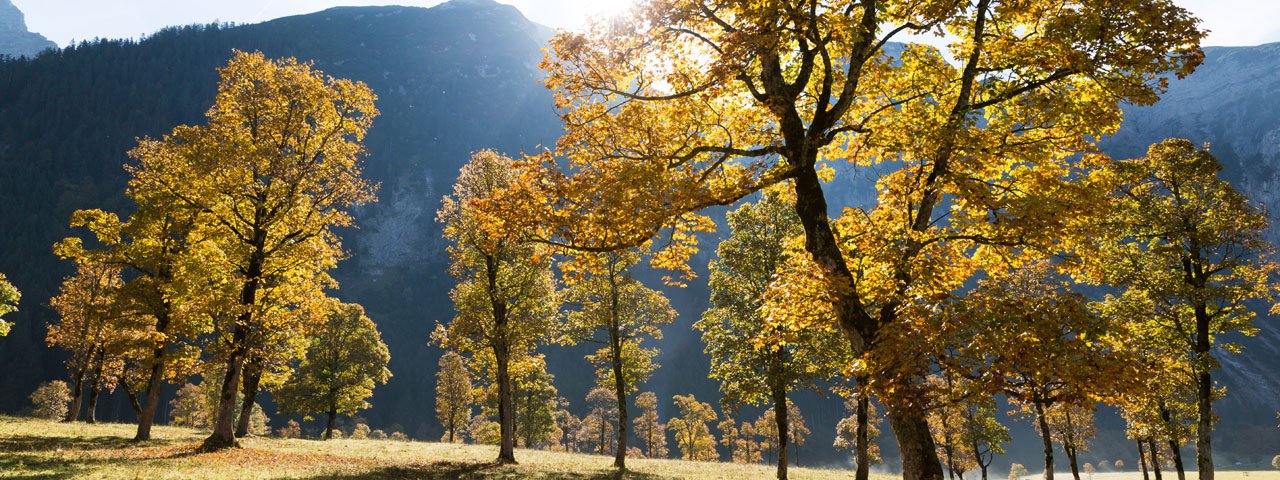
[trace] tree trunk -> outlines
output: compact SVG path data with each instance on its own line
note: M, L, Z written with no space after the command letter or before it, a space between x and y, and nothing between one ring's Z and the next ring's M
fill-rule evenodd
M1147 465L1147 461L1145 449L1143 443L1141 439L1135 439L1138 448L1140 469L1143 475L1143 480L1150 480Z
M257 292L263 280L263 267L266 261L265 246L267 233L261 226L262 209L260 206L255 213L255 222L253 240L253 251L250 256L245 274L240 303L245 310L237 317L233 331L227 363L227 369L219 395L217 413L212 434L202 444L199 450L207 452L238 446L235 436L235 404L242 372L248 353L248 340L251 326L254 319L252 306L257 303Z
M95 357L93 375L88 395L85 422L91 424L96 423L96 409L102 386L102 377L105 359L105 354L100 347L99 351Z
M261 376L263 368L261 358L256 357L246 364L243 376L243 399L234 435L239 438L248 436L257 395L259 391Z
M855 480L869 480L869 474L869 409L870 403L866 385L867 377L858 378L857 408L856 413L856 433L855 459L856 465Z
M126 387L128 386L122 386L122 389L129 401L131 408L135 414L135 415L141 422L142 408L138 396L133 392Z
M1039 402L1034 402L1037 419L1040 429L1043 443L1045 463L1044 480L1053 480L1054 476L1054 462L1051 436L1044 410L1044 405Z
M772 387L772 397L775 414L775 423L777 430L777 445L778 457L776 474L777 480L786 480L788 477L788 460L787 449L789 440L788 405L785 389L779 386Z
M1074 480L1080 480L1077 456L1077 450L1074 446L1070 447L1063 446L1069 460L1069 464Z
M611 323L609 331L615 392L618 412L617 439L617 446L615 454L614 466L620 470L626 470L626 453L627 439L626 426L628 419L626 395L626 385L622 355L622 340L618 315L619 307L619 295L615 275L610 275L611 289Z
M336 408L331 408L327 415L326 430L325 428L324 439L328 440L332 439L332 435L335 427L336 416L337 416Z
M1168 440L1168 444L1171 450L1172 460L1178 475L1178 480L1186 480L1185 475L1185 469L1180 450L1180 446L1174 438L1170 437ZM1161 417L1166 426L1172 427L1171 413L1161 401L1158 406Z
M1196 309L1197 325L1196 343L1197 365L1201 370L1197 377L1197 403L1198 407L1196 445L1198 480L1214 480L1214 465L1212 455L1212 445L1213 417L1212 406L1213 384L1209 364L1210 349L1209 322L1208 316L1203 305L1198 305Z
M63 420L65 422L73 422L78 419L81 408L83 393L83 383L85 374L87 369L85 365L80 365L80 368L77 369L74 376L71 391L71 395L72 401L69 407L66 415Z
M1148 448L1150 455L1151 465L1154 475L1155 480L1162 480L1162 474L1160 466L1159 453L1153 438L1148 436L1147 440Z
M512 386L509 369L509 355L504 340L500 341L502 347L496 348L497 370L499 391L498 408L500 427L500 451L496 461L500 464L513 464L517 463L514 457L514 423L512 391Z
M935 446L925 417L922 413L906 407L897 407L886 405L890 425L897 439L902 462L904 480L942 479L943 475L942 467L937 455Z
M146 385L146 397L139 418L138 425L134 439L136 441L144 441L151 439L151 430L159 405L160 393L163 380L164 362L167 355L167 343L162 343L152 350L151 366ZM168 311L169 307L166 301L157 314L156 332L165 338L164 342L168 341L168 330L172 319Z

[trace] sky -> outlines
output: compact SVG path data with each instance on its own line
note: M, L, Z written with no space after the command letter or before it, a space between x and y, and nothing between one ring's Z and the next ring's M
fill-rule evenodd
M377 5L390 3L426 7L438 4L442 0L10 0L27 15L28 28L64 46L73 41L101 38L136 38L168 26L217 21L241 23L255 23L285 16L309 13L340 5ZM1204 44L1218 46L1245 46L1280 41L1280 0L1176 0L1201 18L1211 32ZM633 0L497 0L515 6L533 21L552 27L566 29L581 29L589 15L604 16L624 12Z

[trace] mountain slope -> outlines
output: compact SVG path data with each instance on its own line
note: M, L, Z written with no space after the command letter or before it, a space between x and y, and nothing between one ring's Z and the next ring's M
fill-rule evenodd
M28 31L23 13L8 0L0 0L0 56L32 56L46 49L57 48L56 44L39 34Z

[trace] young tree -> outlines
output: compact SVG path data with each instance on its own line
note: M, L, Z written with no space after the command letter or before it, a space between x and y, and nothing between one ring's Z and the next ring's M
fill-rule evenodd
M996 456L1006 453L1002 444L1011 441L1008 427L1002 425L996 417L997 409L994 397L979 395L971 395L964 400L963 404L965 421L962 435L964 446L974 460L981 472L981 480L988 480L988 471Z
M54 380L40 385L29 397L32 404L32 416L52 420L64 418L67 414L68 404L71 400L70 390L66 383L60 380Z
M0 273L0 337L6 336L12 327L12 323L3 320L4 316L17 311L18 303L21 297L20 293L17 288L12 285L2 273Z
M865 480L869 479L869 469L871 465L882 463L879 446L877 441L881 434L880 424L884 421L872 402L862 394L855 394L854 398L846 399L844 406L847 415L837 423L835 439L833 445L837 450L845 450L853 452L856 465L855 480Z
M964 435L968 428L964 405L957 401L952 401L931 409L929 413L929 426L941 459L948 473L949 479L963 478L963 474L976 465L976 459L972 458L970 450L966 445Z
M439 362L439 369L437 374L436 399L436 416L446 431L445 437L441 439L453 443L462 439L455 434L461 427L465 427L465 423L471 416L473 398L471 380L463 359L457 352L449 351L442 356Z
M768 192L758 202L745 204L727 215L732 234L717 248L718 260L710 263L711 307L695 325L702 333L706 353L713 359L711 377L719 381L723 405L730 410L745 404L754 405L767 402L775 411L789 411L788 394L797 389L815 387L815 382L838 375L841 368L848 365L847 346L829 330L818 328L793 328L788 324L765 322L763 308L768 287L790 254L784 249L787 242L804 234L799 220L782 193ZM768 431L779 434L772 442L778 453L777 478L787 479L787 450L792 443L787 416L776 416L777 425Z
M193 384L187 383L176 392L175 396L170 402L170 410L171 424L194 428L205 428L212 424L208 414L215 409L210 403L207 388Z
M325 440L331 438L337 414L351 415L370 406L367 400L377 384L385 384L391 375L387 367L390 360L389 350L383 341L375 323L365 315L362 306L354 304L336 304L327 316L326 322L310 337L305 358L276 394L281 413L326 414Z
M1211 372L1218 366L1214 348L1234 353L1240 346L1218 340L1230 332L1251 335L1257 331L1250 323L1257 313L1251 302L1273 302L1278 288L1276 250L1263 236L1270 222L1265 212L1219 176L1222 166L1208 151L1184 139L1169 139L1151 146L1145 157L1115 163L1111 170L1118 183L1110 225L1117 225L1110 239L1099 243L1101 250L1097 279L1125 290L1112 301L1123 305L1125 316L1168 341L1191 368L1196 394L1196 429L1197 469L1201 480L1213 480L1212 438L1213 422L1212 402L1217 394Z
M675 395L674 400L679 412L678 416L670 420L667 426L675 435L677 446L680 450L682 460L710 461L717 457L715 446L717 442L710 429L710 424L716 421L718 416L711 406L703 402L698 401L693 395Z
M1094 405L1084 406L1074 403L1058 403L1047 410L1046 421L1050 434L1054 441L1062 447L1068 458L1074 479L1080 480L1078 465L1078 454L1082 451L1088 451L1089 443L1097 432L1094 422Z
M333 283L327 274L344 254L334 229L354 223L347 208L374 200L375 187L361 176L362 141L377 112L372 91L362 83L329 77L296 59L270 60L260 53L236 52L221 74L217 96L203 126L180 126L160 140L142 140L133 155L138 163L129 167L132 188L169 192L181 208L198 211L221 255L216 258L233 279L235 292L218 332L224 339L216 357L226 365L214 430L201 448L211 450L234 446L237 391L246 385L245 404L251 406L257 393L259 347L271 344L274 333L291 332L283 337L296 338L307 331L308 321L324 322L307 313L308 305L321 301ZM247 362L252 374L242 378Z
M800 466L799 455L799 447L804 444L811 432L806 425L798 406L791 404L788 408L788 437L792 446L794 455L792 458L795 465Z
M759 441L758 440L759 435L753 422L747 421L742 421L738 428L738 437L733 447L735 461L743 463L758 463L762 460Z
M855 355L891 347L899 333L916 332L910 319L897 316L915 295L914 287L940 278L915 272L938 259L935 249L989 246L1052 238L1056 223L1073 220L1042 197L1072 198L1054 184L1071 182L1070 161L1121 122L1119 103L1154 103L1167 73L1188 74L1201 60L1195 19L1170 0L1096 3L1037 0L1018 2L921 2L904 0L865 0L761 6L750 2L726 4L696 0L643 2L630 20L602 24L586 33L564 32L553 39L544 67L567 127L555 154L539 158L541 171L529 175L528 195L504 207L549 224L549 240L590 250L643 244L662 228L675 226L672 246L654 259L659 266L688 267L696 230L711 226L698 212L712 205L727 205L764 188L792 179L795 208L805 229L804 247L827 281L833 312L829 325L842 331ZM870 236L894 236L885 257L900 260L878 265L900 282L878 295L858 287L860 262L847 256L840 245L857 233L837 234L828 200L821 182L829 160L889 166L880 184L903 199L882 211ZM903 455L905 479L943 477L919 402L886 402ZM902 33L944 32L955 39L944 49L915 45L892 57L888 47ZM876 372L879 397L903 391L896 371ZM937 268L965 270L966 264L943 262ZM844 208L842 217L866 212Z
M630 250L591 255L582 255L562 264L569 287L566 296L569 303L577 305L577 309L568 315L566 343L574 344L583 341L591 341L603 344L601 348L587 357L597 367L597 376L602 384L611 388L615 397L617 420L611 423L617 426L614 467L624 470L627 451L628 395L635 392L638 384L646 380L658 365L652 361L658 350L641 347L643 338L661 339L661 327L671 323L677 315L662 292L646 287L629 272L640 255Z
M549 248L525 240L525 233L496 220L476 207L492 200L495 192L510 185L515 174L512 160L492 151L480 151L462 168L452 194L444 199L438 214L439 221L444 224L444 236L450 241L451 273L458 282L451 292L456 314L448 326L438 326L434 336L441 345L471 356L472 367L484 373L497 388L498 417L501 428L501 440L497 462L507 464L514 463L515 423L512 389L512 362L527 358L537 343L549 338L551 323L557 309L556 284L551 270L552 256Z
M513 372L513 403L515 410L516 427L515 432L522 446L526 448L540 448L552 443L556 436L564 433L558 429L555 419L555 412L559 396L554 384L554 376L547 372L545 358L540 353L528 361L518 363L519 368Z
M596 387L589 391L586 400L590 409L584 420L584 425L589 425L592 430L592 443L596 449L595 453L605 455L617 448L616 437L610 434L615 429L613 423L619 419L615 399L612 391L605 387Z
M1023 464L1013 463L1010 468L1009 480L1019 480L1024 477L1028 476L1030 472L1026 468Z
M277 428L276 433L278 437L288 439L296 439L302 437L302 432L300 424L295 420L290 419L285 426Z
M657 409L658 403L656 394L652 392L643 392L636 396L636 407L639 411L639 415L634 420L634 431L642 446L642 450L646 458L666 458L668 454L666 432L666 426L660 422Z

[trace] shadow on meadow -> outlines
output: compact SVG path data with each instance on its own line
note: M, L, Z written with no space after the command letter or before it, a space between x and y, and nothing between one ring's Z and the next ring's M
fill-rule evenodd
M136 442L128 438L116 436L90 436L80 437L17 435L0 437L0 471L6 472L6 478L79 478L101 466L124 463L141 459L176 459L194 455L194 449L175 441L159 440Z
M440 480L465 479L511 479L536 478L548 480L657 480L667 478L639 472L620 472L616 471L587 473L563 472L532 475L528 472L491 463L435 462L429 464L406 466L390 466L355 475L322 475L311 478L315 479L356 480L381 479L417 479Z

